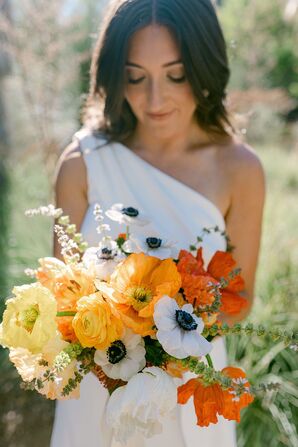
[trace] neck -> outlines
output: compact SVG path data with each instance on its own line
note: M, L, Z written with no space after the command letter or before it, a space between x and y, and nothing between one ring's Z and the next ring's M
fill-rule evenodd
M158 134L154 134L147 128L145 128L140 125L137 126L133 134L125 142L126 145L136 152L149 154L153 156L162 154L167 157L173 157L178 156L192 149L203 147L212 143L212 140L209 135L196 124L192 124L188 129L179 129L178 131L170 133L166 135Z

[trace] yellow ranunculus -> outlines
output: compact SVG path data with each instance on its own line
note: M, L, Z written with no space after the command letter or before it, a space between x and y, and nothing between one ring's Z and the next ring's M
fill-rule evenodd
M97 349L102 350L108 348L113 341L120 339L123 333L123 324L116 312L104 298L100 292L98 292L82 298L77 302L77 313L74 318L72 323L77 337L83 347L94 347Z
M34 283L13 288L13 294L16 296L6 301L6 309L3 316L3 321L0 327L0 344L6 347L13 348L23 348L27 349L34 354L41 352L44 346L57 332L56 318L57 308L56 300L50 291L38 283Z

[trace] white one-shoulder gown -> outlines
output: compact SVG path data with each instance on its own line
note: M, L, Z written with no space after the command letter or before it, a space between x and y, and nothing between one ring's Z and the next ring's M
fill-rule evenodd
M136 155L128 148L119 143L110 143L106 144L104 140L91 135L86 130L81 130L75 136L79 141L86 165L88 178L88 196L89 206L82 224L81 231L90 246L98 244L98 238L93 213L94 204L99 203L105 211L113 204L118 202L123 203L125 207L131 206L142 210L153 222L137 230L147 236L156 236L177 242L177 247L188 249L190 244L195 242L204 227L212 227L217 226L224 231L225 225L223 217L215 205L197 192L147 163ZM114 439L111 430L105 425L104 412L108 397L108 392L91 372L82 380L79 400L69 400L57 402L55 420L50 447L121 447ZM236 447L235 423L219 417L219 424L203 428L197 426L192 397L187 405L177 406L176 412L164 422L162 434L146 439L136 436L127 443L130 447ZM208 262L216 250L225 250L226 242L219 233L212 233L204 239L204 261ZM222 339L216 339L211 354L215 367L220 369L226 366L226 349ZM126 230L116 223L109 221L113 237Z

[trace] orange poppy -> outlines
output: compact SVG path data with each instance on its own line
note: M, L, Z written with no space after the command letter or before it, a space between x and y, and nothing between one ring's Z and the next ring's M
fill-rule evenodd
M177 266L182 278L182 287L187 301L196 306L207 306L212 304L215 298L215 293L214 286L223 278L228 282L227 286L220 289L221 295L221 304L220 311L230 315L239 313L241 309L247 306L247 300L238 294L244 289L244 279L238 274L231 278L230 277L231 272L235 269L236 263L229 252L217 251L212 258L206 270L204 268L204 263L202 255L202 246L197 251L196 257L185 250L181 250L179 254L179 260Z
M179 387L178 388L178 403L185 404L192 395L193 397L195 410L197 418L197 425L204 427L209 425L211 423L217 423L218 419L217 415L222 411L224 403L223 394L220 386L216 384L205 386L200 379L190 379L187 383Z
M181 274L204 275L207 273L204 269L203 264L204 266L202 255L201 256L202 250L202 246L197 252L197 256L196 258L189 252L185 250L181 250L178 258L179 260L178 265L178 269Z
M250 385L246 378L244 371L239 368L231 367L227 367L222 370L222 373L233 379L239 380L243 380L243 385L247 392L243 392L238 398L233 392L233 388L223 391L224 399L224 405L223 410L221 414L228 420L235 420L240 423L240 410L250 404L254 400L253 396L249 392L249 387Z
M183 250L180 251L178 260L177 269L181 275L183 292L187 301L196 307L210 305L212 304L215 298L213 290L212 291L214 285L218 284L218 281L213 278L212 276L207 274L203 267L202 248L199 248L196 259L190 252Z
M216 279L224 278L228 282L227 286L222 289L221 294L221 312L231 315L237 314L248 305L248 301L238 294L244 290L245 285L244 281L240 274L235 275L232 279L229 276L236 267L236 263L231 254L226 252L217 251L214 255L209 264L207 270L210 275Z
M163 295L174 297L180 289L181 283L181 278L178 272L175 264L171 259L161 260L155 257L149 256L143 253L132 254L122 263L118 266L112 275L110 281L110 286L113 291L110 296L121 313L125 324L135 332L143 336L155 333L152 329L154 323L153 319L154 305Z
M197 418L197 425L202 426L207 426L211 423L218 423L218 415L221 415L229 420L233 420L240 421L240 410L248 405L253 401L253 397L249 392L249 384L246 380L246 375L240 368L226 367L220 372L237 381L242 380L244 383L244 390L242 394L238 396L236 396L232 387L227 390L223 390L219 384L215 383L211 385L204 385L200 377L191 379L183 385L178 388L178 403L183 404L187 403L190 397L193 396L195 410Z

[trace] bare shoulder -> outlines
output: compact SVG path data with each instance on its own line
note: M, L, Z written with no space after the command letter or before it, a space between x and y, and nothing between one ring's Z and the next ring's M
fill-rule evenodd
M57 207L63 209L64 214L69 216L71 223L75 224L77 229L80 229L88 206L87 179L86 169L82 154L80 150L79 143L75 141L67 146L61 155L57 164L55 179L55 202ZM55 234L54 241L54 255L61 258L60 248Z
M82 171L82 173L86 170L85 165L82 154L80 150L79 144L77 141L73 141L66 147L60 156L57 165L57 174L62 170L64 172L76 170Z
M265 177L263 166L259 157L254 149L247 144L238 141L234 141L227 146L223 152L222 150L221 164L228 175L234 186L241 186L249 188L253 186L253 184L261 190L264 189Z
M66 185L75 183L85 191L87 187L87 175L85 163L79 145L78 141L73 141L65 148L60 157L57 164L55 179L56 177L56 185L59 184L63 187L68 187Z

